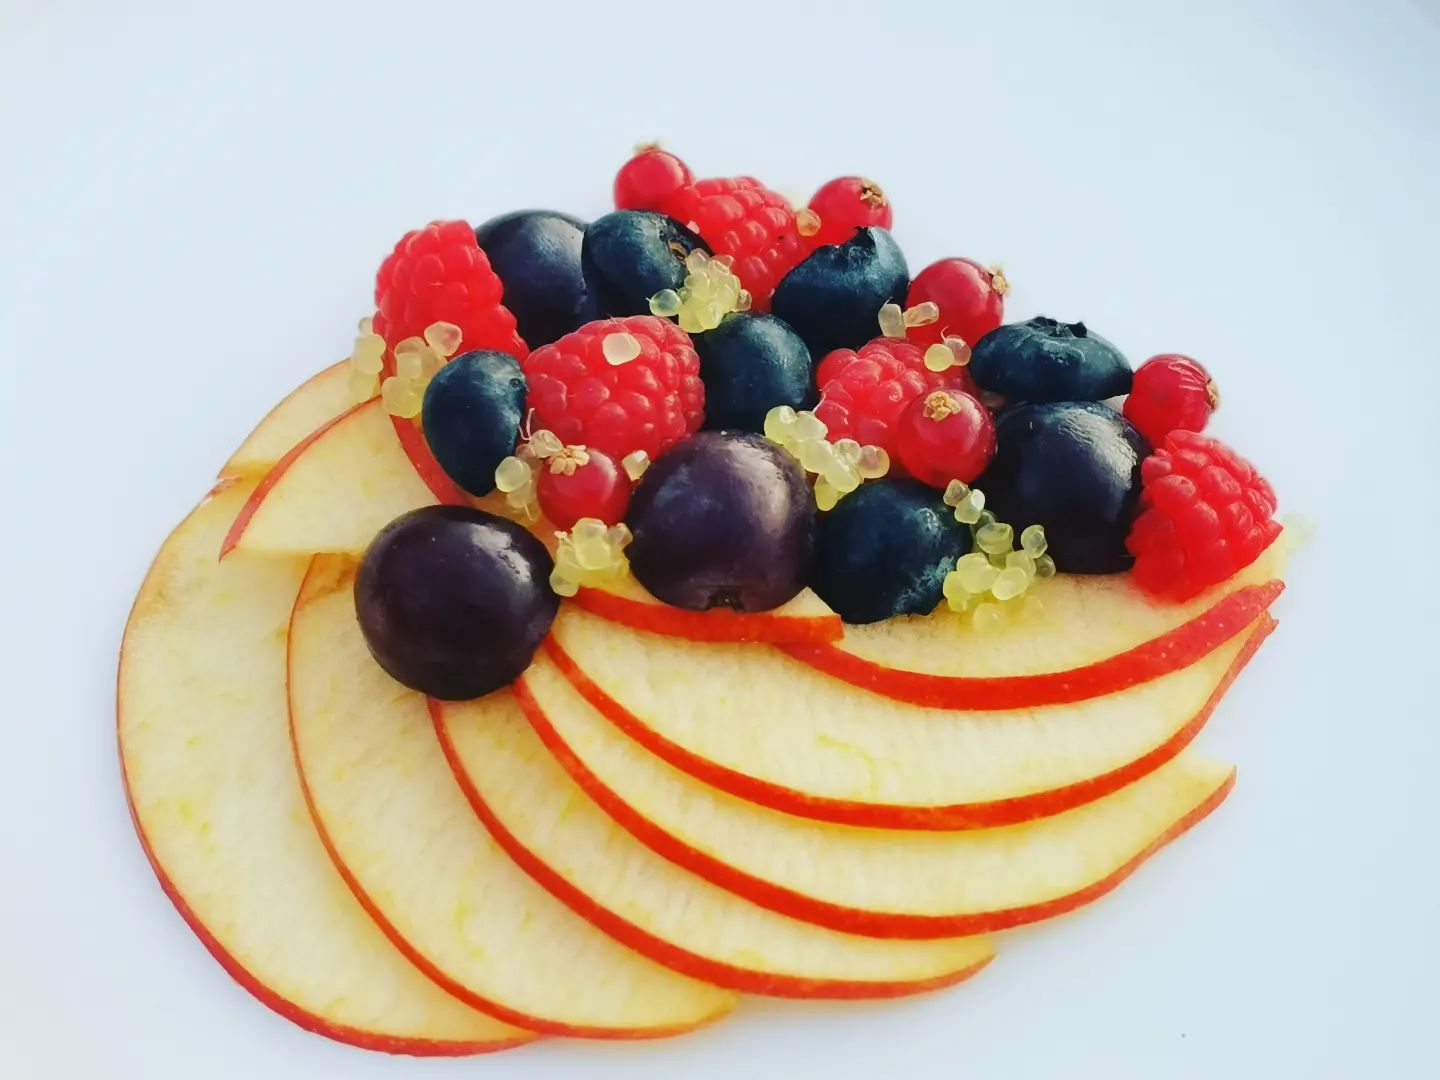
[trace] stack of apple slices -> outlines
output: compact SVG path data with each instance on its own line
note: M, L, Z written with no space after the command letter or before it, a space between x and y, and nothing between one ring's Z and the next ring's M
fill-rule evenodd
M167 894L214 956L254 995L304 1027L359 1046L410 1054L466 1054L518 1045L541 1034L628 1039L675 1034L725 1015L741 993L818 998L890 997L945 987L981 969L994 953L988 934L1069 911L1103 894L1225 798L1234 770L1186 750L1232 681L1275 624L1267 611L1281 590L1281 545L1223 586L1181 607L1149 601L1124 578L1057 578L1046 585L1044 619L980 636L943 614L848 629L810 592L765 615L684 612L658 603L632 581L567 602L539 656L515 687L468 703L437 703L396 684L370 658L355 616L351 586L359 554L392 517L433 501L377 401L349 406L343 365L318 374L275 408L226 465L218 487L166 541L139 594L124 638L119 679L119 740L127 790L140 838Z

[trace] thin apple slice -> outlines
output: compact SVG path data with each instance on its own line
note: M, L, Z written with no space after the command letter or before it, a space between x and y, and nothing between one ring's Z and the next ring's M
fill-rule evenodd
M402 951L452 994L487 1011L542 1032L601 1038L650 1037L678 1033L722 1016L734 1005L733 994L659 966L603 934L551 896L513 863L476 817L447 763L423 697L396 684L379 668L367 650L353 607L353 561L334 557L316 557L297 601L290 629L289 682L292 733L303 786L322 839L357 897Z
M611 936L653 959L692 976L739 991L789 997L818 998L891 997L923 992L956 982L981 968L994 954L988 939L971 937L912 942L886 941L829 930L764 909L672 864L631 836L581 791L536 735L510 693L504 691L467 704L430 701L431 716L450 763L477 815L513 859L552 894Z
M363 552L378 531L400 514L435 501L395 439L388 415L376 398L334 417L295 446L267 473L239 511L221 547L222 557L234 549L279 555Z
M902 617L870 625L847 627L843 640L833 643L786 646L792 656L835 677L898 700L940 708L1005 709L1079 701L1141 683L1189 666L1246 629L1280 595L1287 544L1283 536L1247 569L1184 605L1158 601L1138 590L1130 575L1061 575L1043 587L1044 613L1028 633L976 633L946 610L924 617Z
M355 404L350 395L349 379L351 368L348 361L341 361L320 371L299 386L272 408L230 457L220 471L220 477L261 477L287 452L313 431Z
M1002 930L1068 912L1112 890L1149 855L1208 814L1229 793L1235 770L1227 765L1186 754L1113 794L1057 815L1015 826L947 833L838 826L777 812L714 789L676 770L629 739L590 707L552 663L541 659L522 677L515 694L537 732L586 793L640 840L671 861L772 910L840 931L881 937L922 939Z
M583 696L616 727L667 762L716 787L772 808L826 821L879 827L946 830L1012 824L1077 806L1115 790L1169 761L1193 739L1268 629L1258 628L1225 644L1192 666L1128 690L1078 703L1017 710L972 712L925 708L873 695L800 664L778 650L764 645L702 645L619 628L572 609L561 611L544 650Z
M579 607L610 622L671 637L703 642L770 642L821 643L839 640L844 630L840 618L809 588L775 610L764 612L740 612L724 609L694 611L670 606L652 596L633 576L627 575L602 589L583 588L573 600Z
M284 686L286 625L305 570L306 560L237 558L217 564L213 552L249 488L237 482L202 504L165 542L138 594L122 645L117 694L119 747L127 797L142 844L167 896L213 956L253 996L304 1028L356 1046L407 1054L466 1054L527 1042L533 1035L474 1010L440 989L402 956L376 927L336 872L309 821L291 753Z

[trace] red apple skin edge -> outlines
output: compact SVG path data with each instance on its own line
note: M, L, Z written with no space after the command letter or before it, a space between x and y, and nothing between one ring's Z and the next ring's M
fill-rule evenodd
M294 727L292 702L290 729L291 746L304 799L321 842L349 889L393 945L424 974L444 990L471 1007L509 1023L548 1035L601 1040L636 1040L668 1037L684 1033L722 1019L725 1014L721 1013L694 1024L669 1025L640 1029L618 1029L565 1024L523 1013L483 997L446 974L411 945L388 919L342 860L319 814L306 778ZM290 631L311 574L315 572L318 557L312 561L291 616ZM290 656L287 650L287 697L292 684L289 671Z
M368 1050L392 1054L421 1057L460 1057L504 1050L532 1041L532 1037L522 1035L513 1039L488 1042L474 1042L410 1039L383 1035L334 1023L297 1005L266 986L219 943L191 908L185 898L163 869L140 822L131 791L123 748L119 743L120 716L123 710L117 671L117 749L128 811L144 854L164 893L195 936L232 979L261 1003L303 1029L341 1043ZM217 484L216 491L228 486L229 480ZM125 643L122 639L121 656L125 655Z
M339 361L317 372L283 399L275 404L253 428L241 445L248 441L250 437L268 425L277 412L293 398L301 394L313 384L334 373L338 369L349 364L348 359ZM229 479L238 474L227 472L223 466L216 479Z
M478 817L504 851L534 880L593 926L645 957L688 976L739 992L785 998L845 1000L895 998L923 993L951 986L976 974L988 964L990 959L924 980L867 982L797 977L736 967L695 953L657 937L597 903L563 877L519 841L495 815L465 771L444 724L444 704L428 698L428 704L437 734L453 773Z
M1069 913L1111 892L1157 851L1196 825L1224 801L1234 786L1235 770L1201 803L1171 825L1144 850L1108 876L1070 894L1037 904L983 912L948 915L921 915L867 911L819 900L748 874L683 843L640 815L587 769L551 725L522 681L514 688L519 703L542 740L584 791L621 825L662 856L700 876L755 903L785 915L842 932L878 938L920 940L996 932Z
M870 803L816 796L743 773L700 756L662 736L604 692L551 637L541 646L581 696L623 733L672 766L713 787L750 802L801 817L844 825L932 831L955 831L1017 824L1055 814L1095 800L1143 777L1177 756L1198 735L1233 682L1277 624L1267 616L1253 632L1204 706L1167 740L1133 761L1095 777L1058 788L1017 797L977 803L925 806Z
M838 641L843 635L843 625L838 615L779 615L763 612L749 613L717 608L706 611L692 611L660 603L644 603L596 589L584 588L572 599L580 608L608 621L665 636L701 642L775 642L817 644Z
M469 500L464 493L449 477L441 467L428 446L418 421L391 415L391 420L399 445L419 477L441 505L469 505ZM393 353L387 348L384 356L382 378L395 374L395 361Z
M1004 677L971 677L941 676L884 667L830 644L778 644L792 657L835 678L895 700L927 707L973 710L1002 710L1071 703L1112 693L1188 667L1245 629L1280 596L1285 586L1281 580L1241 588L1191 620L1134 648L1088 665L1052 673Z

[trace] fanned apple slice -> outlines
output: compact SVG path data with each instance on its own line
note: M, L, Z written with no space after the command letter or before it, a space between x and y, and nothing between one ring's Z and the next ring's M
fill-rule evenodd
M447 763L423 697L394 683L371 658L355 617L352 561L317 556L297 601L290 628L289 677L291 728L301 777L319 833L357 897L401 950L447 990L473 1005L537 1031L600 1038L638 1038L678 1033L720 1017L734 1005L733 994L669 970L609 938L551 896L513 863L477 819Z
M541 738L586 792L632 834L669 860L770 909L840 931L884 937L922 939L999 930L1066 913L1112 890L1150 854L1208 814L1229 792L1235 771L1230 766L1186 754L1115 793L1064 813L1015 826L948 833L860 828L810 820L770 810L711 788L676 770L625 736L590 707L552 664L541 659L522 677L515 694Z
M667 636L702 642L773 642L824 643L838 640L845 630L839 617L808 587L781 607L765 612L741 612L725 609L697 611L670 606L652 596L632 575L626 575L603 589L583 588L572 601L583 609L610 622Z
M844 639L835 643L786 646L790 655L835 677L895 699L935 707L974 709L1009 709L1077 701L1120 690L1189 666L1246 629L1280 595L1287 543L1283 536L1247 569L1185 605L1150 599L1133 584L1132 575L1060 575L1043 587L1044 614L1026 628L1004 633L976 633L947 611L846 628Z
M355 404L350 395L349 379L351 368L348 361L341 361L322 370L300 385L270 410L220 470L220 477L257 477L263 475L294 446L317 428Z
M982 967L994 953L988 940L978 937L917 941L887 941L832 931L764 909L670 863L638 841L591 801L545 748L509 692L466 703L429 702L433 720L451 764L478 816L511 857L554 895L611 936L655 960L690 975L739 991L790 997L821 998L895 997L951 985Z
M1073 704L1004 711L950 711L911 705L868 693L802 665L776 649L761 645L702 645L619 628L572 609L562 610L544 649L584 697L614 726L672 765L711 785L772 808L822 820L888 828L957 829L1011 824L1075 807L1119 788L1174 758L1202 727L1224 691L1264 636L1261 627L1225 644L1192 666L1118 693Z
M360 1047L418 1055L466 1054L512 1046L534 1036L471 1008L436 986L398 952L370 919L336 872L310 822L294 766L288 730L285 691L285 628L306 567L305 560L237 558L217 564L215 548L248 491L236 483L205 502L180 525L161 549L137 597L122 646L118 685L118 738L126 791L140 839L166 894L212 955L253 996L304 1028Z

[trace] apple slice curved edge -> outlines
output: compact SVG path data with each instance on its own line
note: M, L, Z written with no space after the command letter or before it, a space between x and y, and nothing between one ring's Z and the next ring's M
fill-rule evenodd
M285 626L306 565L303 560L214 560L215 547L249 488L246 483L223 484L173 532L157 556L135 601L122 644L117 686L117 739L127 800L140 842L163 890L199 940L236 982L269 1008L309 1031L361 1048L418 1056L467 1055L519 1045L536 1036L469 1008L426 979L381 934L336 874L306 815L289 748L284 691Z
M448 760L478 817L513 860L558 899L613 938L678 971L737 991L783 997L845 999L900 997L949 986L979 971L994 954L988 939L974 937L915 942L883 941L836 932L771 912L668 862L625 831L586 796L542 744L510 692L498 692L474 702L428 702L431 716Z
M354 405L349 386L350 364L342 360L321 370L294 389L266 414L220 469L219 478L262 476L287 452L316 429Z

